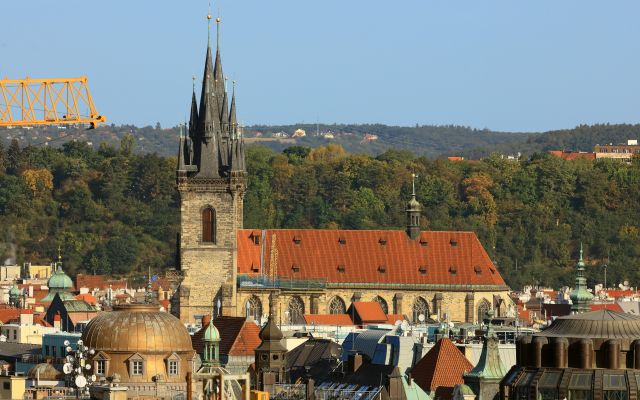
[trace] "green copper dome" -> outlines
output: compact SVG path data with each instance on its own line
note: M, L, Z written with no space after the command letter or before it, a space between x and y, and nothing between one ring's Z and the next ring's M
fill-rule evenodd
M217 342L221 340L219 331L218 330L213 323L214 322L210 322L209 325L205 331L203 338L204 341Z
M21 293L20 289L16 286L15 285L10 289L9 294L9 296L12 297L18 297L22 294Z
M73 287L73 283L70 277L63 272L62 268L58 268L54 274L49 278L47 285L50 291L53 289L63 290L72 289Z
M582 243L580 249L580 257L576 269L575 288L570 294L570 298L572 302L572 313L580 313L590 311L589 305L593 299L594 295L587 291L587 281L585 275L585 264L583 260L583 254Z

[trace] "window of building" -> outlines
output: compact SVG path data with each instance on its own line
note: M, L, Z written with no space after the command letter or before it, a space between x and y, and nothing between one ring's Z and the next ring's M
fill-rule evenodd
M377 296L372 300L379 303L382 309L385 314L388 314L388 303L382 298L383 297Z
M202 241L208 243L216 243L216 214L214 209L210 207L206 207L202 212Z
M490 305L488 301L483 299L481 303L479 305L477 311L477 323L481 323L482 322L487 318L487 313L490 308Z
M518 400L529 400L530 397L531 383L537 372L527 371L518 381L516 385L516 391L515 389L516 394L515 399Z
M412 321L415 323L420 323L420 315L422 315L424 319L422 321L429 317L429 309L427 301L421 297L417 297L413 305L412 312Z
M55 346L53 346L51 347L52 351L52 355L54 358L57 357L57 347Z
M246 303L245 308L247 313L246 317L251 317L258 322L262 316L262 305L260 299L254 295L249 298Z
M288 308L289 316L288 315L289 320L288 322L292 324L296 324L303 321L303 316L305 312L305 306L303 300L297 296L293 296L289 302Z
M16 340L17 340L17 330L13 330L13 339Z
M48 356L50 354L50 350L49 345L45 345L45 356Z
M97 375L105 375L106 373L106 361L104 360L97 360L96 363L95 370Z
M329 305L329 314L345 314L346 312L346 307L345 303L341 298L336 296L331 301Z
M562 373L559 371L546 371L538 383L538 400L559 400L558 385Z
M169 360L168 363L168 374L171 375L178 375L178 361L176 360Z
M132 361L132 366L131 371L132 369L132 375L143 375L143 361Z
M9 390L11 389L10 382L3 382L3 389L5 390Z
M605 373L603 376L603 400L627 400L628 396L627 385L624 373Z
M592 400L592 372L577 372L572 374L569 384L568 396L568 400Z

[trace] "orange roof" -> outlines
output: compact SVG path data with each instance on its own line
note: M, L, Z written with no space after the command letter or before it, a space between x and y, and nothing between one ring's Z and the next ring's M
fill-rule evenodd
M464 157L458 156L449 156L448 155L447 160L452 161L463 161L464 159Z
M392 325L396 323L398 321L403 321L405 320L405 316L401 314L390 314L388 315L387 316L387 324L391 324Z
M171 303L170 300L164 299L163 300L159 300L160 305L166 310L168 311L170 308Z
M463 384L463 374L471 370L473 366L456 346L447 338L441 338L411 370L411 375L419 386L424 390L428 392L435 391L443 396L436 396L446 398L451 396L451 392L456 384Z
M469 285L505 285L504 281L473 232L443 232L429 231L421 232L419 240L411 240L404 231L364 230L326 230L278 229L262 231L246 229L238 231L238 273L243 274L271 274L271 251L274 238L278 257L277 274L280 278L305 280L320 279L334 284L347 283L415 284ZM257 231L261 238L254 242Z
M566 160L584 159L587 160L595 160L597 155L593 152L566 151L556 150L552 150L554 151L549 151L550 154L563 159Z
M80 294L74 297L78 300L83 300L92 305L96 305L96 299L93 295L86 293L88 294Z
M79 322L84 321L88 321L94 318L99 313L95 312L69 312L67 315L72 324L75 325Z
M261 341L259 337L260 328L255 323L247 321L244 317L229 317L224 316L216 318L212 321L214 325L219 331L221 339L219 351L221 355L240 356L254 356L254 350L260 345ZM193 347L198 353L202 353L204 344L202 340L205 331L208 326L208 324L192 335L192 341Z
M608 296L616 298L621 297L631 296L637 293L637 292L631 289L624 290L612 289L609 289L605 290L608 295Z
M343 326L347 326L354 325L351 319L349 314L305 314L304 317L305 323L308 325L324 325Z
M107 279L107 277L103 275L92 275L78 274L76 277L76 287L78 290L82 287L93 289L98 289L102 290L106 289L110 287L115 290L118 289L123 289L127 288L127 283L126 279L121 279L117 280L111 279Z
M353 307L355 308L355 312L363 324L370 323L386 323L388 319L381 306L378 302L374 301L368 302L353 302Z
M620 306L618 303L604 303L600 304L590 304L589 306L591 310L591 311L606 310L616 311L617 312L624 313L624 311Z
M0 310L0 321L2 324L6 324L10 322L11 321L19 319L20 313L20 309L14 308L7 308L9 309L4 309Z

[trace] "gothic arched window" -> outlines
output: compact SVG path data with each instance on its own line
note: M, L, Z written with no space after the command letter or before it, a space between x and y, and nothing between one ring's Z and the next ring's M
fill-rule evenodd
M215 210L211 207L206 207L202 212L202 241L209 243L216 243L216 214Z
M331 301L329 305L329 314L345 314L346 312L346 307L345 303L340 297L336 296Z
M262 304L259 298L255 295L250 297L247 301L245 305L246 317L252 317L255 321L260 321L262 314Z
M412 320L415 324L420 322L419 315L423 315L425 319L429 317L429 307L427 301L421 297L417 297L413 305L412 312L412 316L413 316Z
M483 322L487 317L487 315L486 315L490 308L491 307L489 302L485 299L483 299L480 303L477 310L477 323L479 324Z
M288 322L294 324L300 323L303 319L303 316L305 312L305 306L303 300L297 296L293 296L289 302L288 307Z
M382 309L385 314L388 314L388 305L386 301L382 298L383 297L377 296L372 300L379 303Z

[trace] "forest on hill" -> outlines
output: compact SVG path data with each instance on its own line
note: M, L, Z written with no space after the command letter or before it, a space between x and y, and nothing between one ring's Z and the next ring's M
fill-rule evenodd
M526 158L537 152L545 152L551 150L569 150L592 151L595 144L626 143L627 139L640 139L640 125L616 124L581 125L576 128L538 133L497 132L487 129L477 129L453 125L434 126L430 125L417 125L412 127L392 126L376 124L293 124L276 126L258 125L246 127L244 130L248 145L259 144L278 152L293 146L302 146L314 148L335 144L342 146L347 152L377 156L389 150L408 150L418 157L443 158L450 156L463 156L468 159L479 159L494 153L509 155L520 154ZM178 143L179 127L164 128L159 125L141 127L114 124L104 125L92 130L75 127L62 127L44 126L29 128L0 129L0 140L7 145L15 138L22 147L47 145L53 147L60 147L67 142L77 140L87 142L90 148L98 149L102 142L117 148L125 136L134 135L136 144L135 153L155 153L167 157L175 155ZM306 132L306 137L290 138L298 128Z
M602 281L603 263L608 262L608 282L617 283L627 279L634 287L640 283L640 163L624 164L607 160L570 162L541 153L519 162L492 155L480 161L453 162L416 156L405 150L389 150L377 156L347 153L340 145L331 144L315 148L296 146L278 152L262 146L250 146L247 150L249 185L245 200L245 227L256 228L296 227L300 228L403 229L405 222L404 208L410 194L412 172L417 174L416 191L423 208L422 228L433 230L474 230L506 280L515 290L528 283L553 286L572 285L580 241L584 243L589 285ZM94 150L85 142L67 142L61 148L22 146L15 140L0 150L0 256L11 261L50 262L61 246L65 268L72 274L82 272L122 275L144 275L150 266L154 272L174 266L179 208L174 183L176 158L135 152L136 139L126 134L117 146L104 143Z

